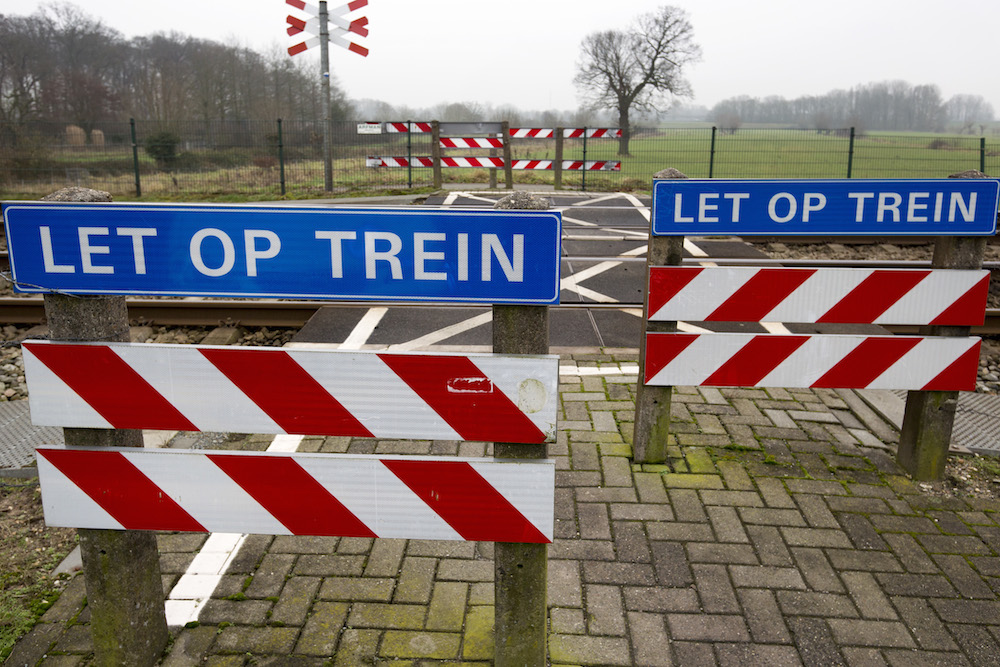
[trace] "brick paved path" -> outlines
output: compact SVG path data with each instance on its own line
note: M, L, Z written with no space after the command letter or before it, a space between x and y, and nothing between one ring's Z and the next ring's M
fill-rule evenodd
M557 460L556 539L549 549L550 658L553 665L852 665L1000 665L1000 504L991 501L944 499L925 495L902 475L883 443L895 435L849 392L680 388L675 395L673 437L668 465L630 464L635 374L634 354L606 352L604 356L563 356L561 435L549 453ZM194 627L179 629L164 665L324 665L489 663L492 653L492 545L481 543L250 536ZM82 578L78 576L6 663L57 665L87 664L89 639ZM332 439L304 440L302 449L364 453L426 453L484 455L484 444ZM160 541L166 587L172 586L187 566L204 536L164 535Z

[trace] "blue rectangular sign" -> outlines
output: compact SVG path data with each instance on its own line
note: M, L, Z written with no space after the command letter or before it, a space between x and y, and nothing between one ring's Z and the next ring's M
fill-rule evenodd
M558 304L560 285L561 215L557 212L436 209L430 208L330 208L258 206L57 203L27 201L1 203L12 272L17 291L186 296L251 297L521 304Z
M727 180L669 179L654 181L652 220L652 234L661 236L692 235L782 236L787 235L903 235L958 236L992 235L995 231L1000 181L993 179L873 180Z

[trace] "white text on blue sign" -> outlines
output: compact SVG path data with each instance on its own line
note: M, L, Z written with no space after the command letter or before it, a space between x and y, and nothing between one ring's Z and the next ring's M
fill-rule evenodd
M995 231L999 182L994 179L941 179L937 180L840 180L836 181L660 180L654 182L653 233L657 235L695 235L718 234L745 235L881 235L989 235Z
M359 300L405 300L483 303L554 303L558 301L560 218L559 213L472 211L425 209L321 209L262 207L90 205L5 202L4 213L12 270L21 292L56 290L76 293L241 296Z

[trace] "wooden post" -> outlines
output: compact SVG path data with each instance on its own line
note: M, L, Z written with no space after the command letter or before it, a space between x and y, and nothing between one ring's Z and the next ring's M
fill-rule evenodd
M544 667L547 663L547 544L495 543L495 586L494 663L497 667ZM527 306L493 305L492 340L494 353L511 354L547 354L549 350L549 312L547 306ZM508 443L494 443L494 457L500 459L545 459L548 449L543 445ZM495 208L507 208L501 199ZM509 130L504 125L505 140L509 138Z
M80 529L79 533L88 606L91 612L91 633L97 665L144 666L157 664L166 645L168 638L156 536L153 532ZM72 341L105 341L128 342L129 324L125 297L82 297L47 293L43 299L51 340ZM65 428L64 437L67 446L98 446L143 447L142 431L122 430ZM112 201L109 193L79 188L69 188L47 196L45 200L68 201Z
M509 121L504 121L501 123L503 144L503 152L505 179L505 183L506 189L513 190L512 158Z
M953 428L959 392L923 391L908 391L896 461L916 480L922 481L943 479ZM932 268L964 269L973 270L982 269L986 243L986 237L940 237L936 240L932 263ZM933 326L921 327L920 335L951 336L968 336L971 330L969 326ZM970 171L950 176L950 178L987 178L980 171Z
M555 130L555 154L553 167L554 171L554 190L562 190L562 172L564 128L558 126Z
M645 340L647 332L676 332L676 322L648 322L648 279L650 266L678 266L682 264L684 236L654 236L650 233L647 256L646 284L643 291L644 301L640 341L639 377L637 385L635 417L633 431L633 461L640 463L662 463L666 461L673 386L645 386L643 379L646 349ZM671 168L665 178L688 178L683 173Z
M435 188L439 189L443 187L443 183L441 159L442 154L440 144L440 121L431 121L432 134L431 140L433 179L433 184Z

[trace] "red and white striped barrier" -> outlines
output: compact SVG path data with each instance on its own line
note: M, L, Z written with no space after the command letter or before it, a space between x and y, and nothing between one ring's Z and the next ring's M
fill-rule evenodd
M74 343L25 341L22 346L32 420L35 424L67 427L301 434L388 438L461 440L539 443L555 441L558 365L557 356L455 355L173 345Z
M409 160L405 157L369 156L366 160L366 166L370 168L386 167L391 168L412 166L417 167L433 167L433 157L414 157ZM470 168L504 168L503 157L441 157L442 167ZM620 161L595 161L563 160L561 169L569 171L583 170L594 171L620 171L621 165ZM517 159L512 161L512 170L553 170L553 160L544 160Z
M671 386L732 386L749 387L887 389L940 391L970 391L975 389L981 339L936 337L817 335L647 333L644 382L648 385Z
M430 123L422 122L410 122L409 124L404 122L387 122L385 125L387 133L403 133L407 132L420 133L429 133L433 131Z
M80 528L330 536L543 543L553 541L554 471L553 461L499 462L489 459L457 459L438 457L381 457L311 454L238 453L195 450L149 450L126 448L80 448L46 447L36 450L46 524Z
M313 18L305 20L289 15L285 19L289 25L287 29L287 35L292 36L304 32L314 35L318 35L320 31L319 18ZM337 28L366 37L369 32L367 28L368 21L367 17L362 17L351 21L335 16L330 16L327 22Z
M439 139L441 148L503 148L503 141L501 138L490 137L478 138L469 137L469 138L447 137Z
M856 323L934 325L983 325L990 273L985 270L833 269L797 268L695 267L651 267L649 281L649 321L750 321L816 323Z
M367 6L369 0L353 0L349 3L327 10L328 24L333 26L329 32L329 43L339 46L365 57L370 53L367 48L343 36L351 32L366 37L368 20L365 16L352 20L346 20L345 15ZM318 6L299 0L286 0L286 4L305 12L312 17L306 21L289 15L285 18L289 26L286 33L290 36L305 32L315 36L293 45L287 49L289 55L294 56L320 44L319 8Z
M621 130L617 128L564 128L563 133L563 138L580 138L585 136L588 138L617 138L621 137ZM554 129L550 128L510 128L510 136L513 138L553 138L555 133Z

